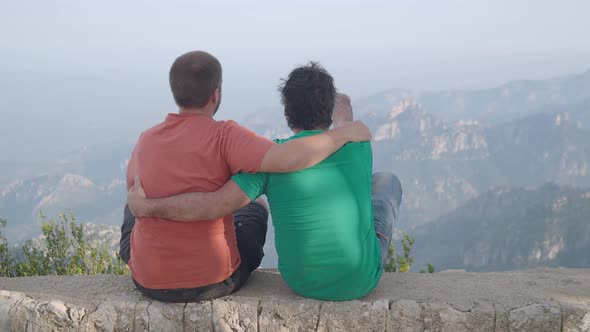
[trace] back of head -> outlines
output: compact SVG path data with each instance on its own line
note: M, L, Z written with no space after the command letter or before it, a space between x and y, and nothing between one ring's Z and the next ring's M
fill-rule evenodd
M316 128L328 128L332 123L332 115L336 91L333 78L323 67L316 62L310 62L308 65L297 68L292 71L287 79L284 79L279 89L281 96L281 101L284 106L289 128L296 129L308 130Z
M169 74L169 80L172 93L175 101L178 106L182 108L200 108L205 106L216 89L220 89L222 80L222 69L220 63L215 57L208 53L203 51L193 51L182 55L177 58L172 65Z

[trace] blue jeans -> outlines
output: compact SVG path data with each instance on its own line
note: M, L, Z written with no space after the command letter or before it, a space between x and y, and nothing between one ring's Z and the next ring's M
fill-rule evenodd
M374 213L374 221L375 229L380 245L382 266L386 265L388 258L388 252L392 241L395 222L399 215L399 210L403 193L400 181L394 174L385 172L376 172L372 178L372 201Z

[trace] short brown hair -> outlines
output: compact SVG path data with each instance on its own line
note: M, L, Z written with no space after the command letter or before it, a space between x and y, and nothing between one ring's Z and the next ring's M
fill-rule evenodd
M179 56L172 65L169 74L169 80L171 89L175 102L179 107L188 108L199 108L206 105L210 97L216 89L221 87L222 77L222 70L220 62L213 56L205 51L192 51Z

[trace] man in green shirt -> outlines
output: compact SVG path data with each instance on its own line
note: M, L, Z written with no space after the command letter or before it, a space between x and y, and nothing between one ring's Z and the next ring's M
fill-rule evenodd
M189 193L165 198L145 199L140 187L132 189L129 194L129 205L135 215L160 217L186 221L211 219L234 211L264 195L268 197L274 228L279 271L289 287L302 296L327 300L349 300L365 296L378 285L391 241L394 221L397 217L402 195L401 185L397 177L388 173L372 174L372 154L370 142L347 144L318 165L296 172L279 174L267 173L237 173L224 187L213 193ZM337 94L330 74L315 62L291 72L280 88L286 119L295 136L275 142L282 143L323 132L331 126L339 127L353 120L349 96Z

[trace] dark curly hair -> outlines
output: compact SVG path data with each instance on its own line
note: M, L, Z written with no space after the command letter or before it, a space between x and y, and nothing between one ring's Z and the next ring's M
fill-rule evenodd
M296 68L289 75L287 79L283 79L279 87L279 91L281 94L281 101L284 106L285 114L287 118L288 124L291 129L297 129L308 130L316 128L328 128L332 123L332 115L335 101L336 91L333 78L319 63L310 61L308 65Z

